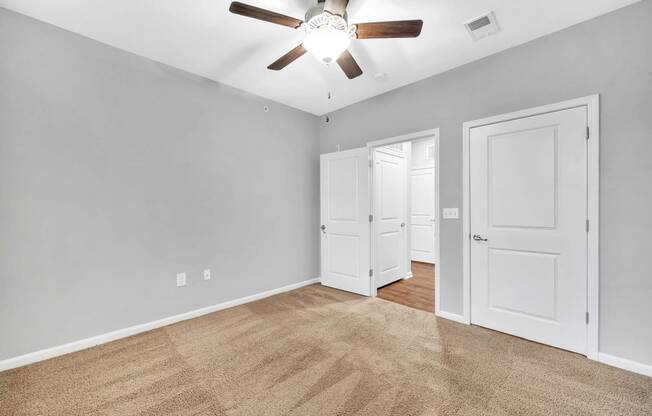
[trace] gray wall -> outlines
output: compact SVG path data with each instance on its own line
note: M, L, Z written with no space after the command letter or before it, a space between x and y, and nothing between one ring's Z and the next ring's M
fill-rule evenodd
M294 283L318 276L318 118L188 74L7 11L0 8L0 360L26 353ZM175 288L175 272L188 271L188 287ZM212 268L214 279L204 282L201 276L203 268ZM269 113L262 112L264 103L272 106Z
M601 269L600 348L602 352L652 365L652 252L652 85L652 2L645 1L453 70L410 85L338 111L331 115L331 124L321 123L321 153L333 152L336 144L342 145L342 150L361 146L369 141L436 127L441 128L441 207L462 207L462 122L597 93L601 94ZM460 221L444 220L441 225L442 291L442 309L455 313L462 312L462 226Z
M0 8L0 360L318 276L318 148L316 137L320 135L322 153L364 145L368 141L440 126L441 130L441 207L461 206L461 122L600 92L601 96L601 351L652 365L652 282L652 104L651 1L646 1L336 112L331 123L318 125L317 118L118 50ZM461 222L442 222L443 310L461 313ZM189 285L179 289L174 286L175 272L188 271ZM204 268L213 269L213 280L204 283L199 275ZM262 105L271 104L272 112L263 113Z

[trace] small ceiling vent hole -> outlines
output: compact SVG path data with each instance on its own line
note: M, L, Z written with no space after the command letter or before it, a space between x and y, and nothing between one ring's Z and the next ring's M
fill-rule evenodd
M486 14L478 17L466 22L465 26L467 30L471 36L473 40L478 40L497 33L500 29L496 20L494 12L490 12Z

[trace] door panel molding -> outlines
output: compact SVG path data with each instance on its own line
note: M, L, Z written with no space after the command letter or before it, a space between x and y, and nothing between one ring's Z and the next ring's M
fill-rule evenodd
M591 359L598 360L599 312L599 137L599 95L596 94L553 104L537 107L463 123L463 208L462 212L463 244L463 276L462 283L463 307L461 315L457 312L444 312L439 315L445 318L455 317L456 321L470 324L471 320L471 269L470 206L471 200L470 189L471 185L470 158L470 132L473 128L581 107L587 107L587 217L590 225L587 234L587 310L588 314L586 356Z

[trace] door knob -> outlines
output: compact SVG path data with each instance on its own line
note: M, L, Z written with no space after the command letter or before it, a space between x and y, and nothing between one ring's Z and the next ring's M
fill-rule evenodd
M401 228L404 228L406 224L404 223L406 222L402 222L400 225Z
M326 227L325 225L321 225L320 230L321 228L322 233L325 234L326 232Z
M487 239L482 237L482 236L476 234L474 235L473 236L473 240L477 241L481 241L485 242L489 240Z

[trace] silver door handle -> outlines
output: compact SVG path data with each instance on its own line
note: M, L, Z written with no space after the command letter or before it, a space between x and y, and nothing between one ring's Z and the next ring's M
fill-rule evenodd
M320 230L321 228L322 233L325 234L326 232L326 227L325 225L321 225Z
M404 228L406 224L404 223L406 222L402 222L400 225L401 228Z
M473 235L473 240L477 241L481 241L485 242L489 240L485 238L482 237L482 236L475 234L477 235Z

